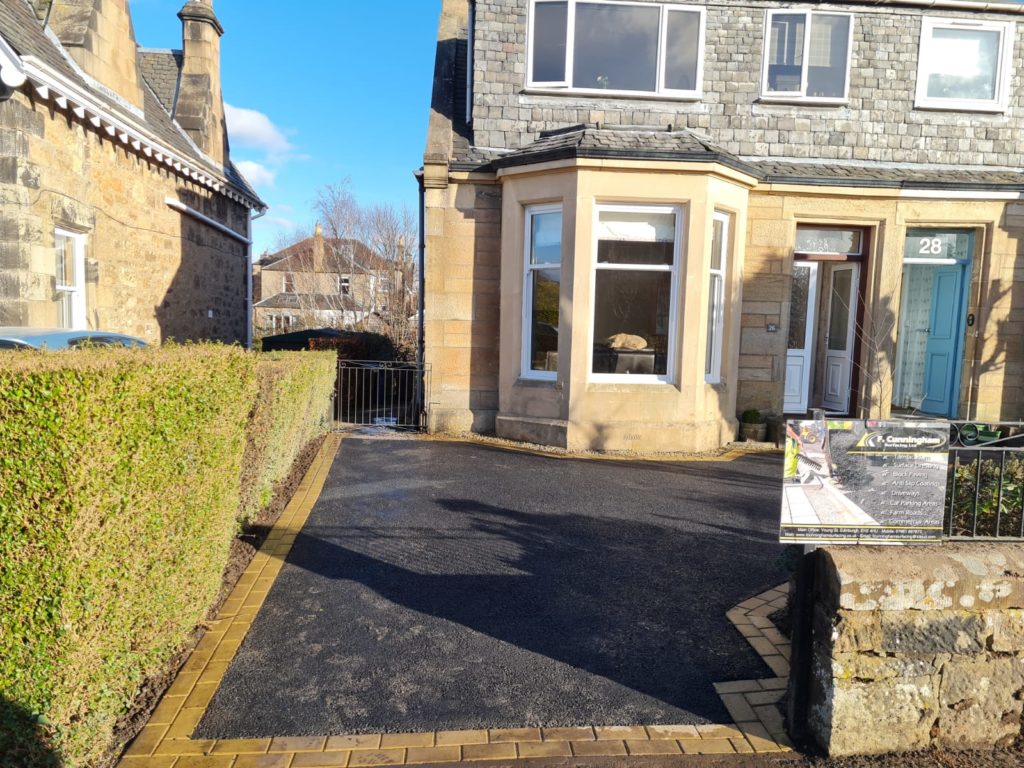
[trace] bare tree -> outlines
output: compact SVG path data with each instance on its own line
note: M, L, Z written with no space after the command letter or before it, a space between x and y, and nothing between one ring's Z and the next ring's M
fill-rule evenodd
M286 243L279 238L276 265L265 265L263 279L265 286L276 285L282 295L274 304L288 304L286 309L275 307L272 311L292 318L292 329L329 326L351 329L379 331L389 336L398 348L411 349L415 343L418 287L416 276L417 226L413 214L406 208L386 203L364 206L359 203L347 178L319 190L313 207L319 220L312 239L305 233L292 233L293 238Z
M368 243L378 258L386 273L377 283L377 310L383 324L383 331L392 338L398 348L411 349L416 339L416 327L415 316L418 309L418 287L416 278L415 259L417 230L415 218L407 207L397 208L388 202L369 207L364 213L364 224Z

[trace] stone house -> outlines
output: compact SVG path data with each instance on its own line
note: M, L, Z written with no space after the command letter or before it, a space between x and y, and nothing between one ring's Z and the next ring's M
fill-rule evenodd
M0 0L0 261L0 326L93 328L127 333L152 341L205 339L249 343L251 215L267 208L231 163L220 81L220 38L223 32L210 0L189 0L179 14L183 31L182 50L140 49L135 40L127 0Z
M403 272L360 241L355 239L323 237L322 226L317 224L314 235L275 253L265 255L254 266L254 320L256 332L260 334L276 333L309 328L353 328L357 326L377 328L381 320L393 312L404 313L406 285Z
M476 430L570 448L697 450L720 446L735 437L737 415L746 409L797 416L815 408L858 416L920 413L980 420L1020 419L1024 407L1024 6L1015 3L893 0L832 3L765 0L444 0L439 27L432 103L421 183L423 197L425 361L432 366L429 424L436 431Z

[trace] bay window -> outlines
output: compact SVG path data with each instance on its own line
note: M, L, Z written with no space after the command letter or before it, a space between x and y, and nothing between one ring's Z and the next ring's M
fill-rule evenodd
M829 102L841 102L847 99L853 19L849 14L827 13L803 11L768 11L764 46L765 58L763 67L762 96L767 98L802 99Z
M530 206L526 211L524 274L524 321L523 326L522 377L555 379L558 369L558 344L560 309L560 282L562 251L562 208L557 205Z
M616 0L532 0L530 8L530 30L528 52L528 85L532 87L566 89L582 92L631 94L638 93L698 98L701 91L703 49L704 9L656 3L621 2Z
M1004 111L1007 105L1014 38L1013 22L1002 22L925 18L922 22L915 107L923 108L948 109L970 111Z
M597 213L594 276L592 380L669 381L674 363L677 316L677 281L682 213L680 208L661 206L600 206Z

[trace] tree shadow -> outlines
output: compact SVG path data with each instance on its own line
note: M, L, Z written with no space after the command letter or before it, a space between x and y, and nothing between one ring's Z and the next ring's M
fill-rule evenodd
M50 741L49 736L37 717L22 706L0 694L0 763L5 766L24 768L56 768L64 763Z

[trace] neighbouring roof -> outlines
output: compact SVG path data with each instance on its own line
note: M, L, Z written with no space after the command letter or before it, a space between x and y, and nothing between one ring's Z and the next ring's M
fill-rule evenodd
M241 202L255 209L265 209L266 205L230 160L226 166L220 166L202 152L172 118L173 102L180 70L180 53L175 61L175 51L156 51L140 48L138 58L143 84L143 105L141 110L125 101L85 74L73 61L53 32L45 28L27 0L0 0L0 34L24 61L37 61L47 71L83 94L113 120L139 133L141 137L167 149L192 166L189 170L192 179L207 177L219 183L227 183ZM176 166L173 157L162 161L177 172L185 173L185 169ZM59 100L55 102L58 108L72 110L69 97L63 105ZM50 88L43 86L44 92L56 97ZM40 94L40 85L31 82Z
M393 270L394 266L359 240L347 238L323 238L324 256L323 272L344 274ZM280 251L265 256L258 261L264 271L311 272L316 240L315 236L302 240Z
M336 311L340 312L365 311L363 307L357 305L352 296L343 294L313 294L279 293L253 304L256 308L267 309L289 309L307 311Z
M708 139L688 130L641 128L608 128L597 125L580 125L560 130L541 133L539 138L519 149L506 151L471 149L456 156L451 163L452 170L492 171L496 169L578 158L707 162L721 164L747 174L762 182L811 185L892 188L1024 191L1024 169L977 167L958 167L847 161L817 161L772 160L756 157L739 157L719 147Z

